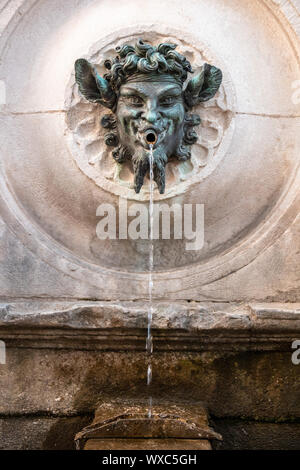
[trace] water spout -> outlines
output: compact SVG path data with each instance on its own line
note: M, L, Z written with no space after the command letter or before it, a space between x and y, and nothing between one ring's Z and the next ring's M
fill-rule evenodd
M153 162L153 145L151 142L150 146L149 163L150 173L149 171L150 181L150 192L149 205L150 227L150 231L149 264L149 296L148 319L147 334L146 345L146 349L148 357L147 383L147 387L150 387L152 382L152 365L153 343L152 329L153 309L152 301L153 293L153 278L154 256L153 233L153 227L154 223L153 212L154 204L153 206L154 194L154 185ZM151 418L152 416L152 395L149 398L149 404L148 417ZM151 136L150 131L147 136Z
M151 151L152 151L151 146L153 147L153 145L157 142L158 138L156 131L155 131L151 129L147 130L145 134L145 138L147 142L150 146Z

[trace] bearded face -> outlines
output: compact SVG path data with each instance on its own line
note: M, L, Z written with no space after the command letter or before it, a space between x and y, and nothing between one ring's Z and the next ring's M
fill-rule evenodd
M135 176L135 191L139 192L143 183L144 177L149 169L149 149L153 147L154 180L155 178L160 192L164 192L165 186L164 168L166 163L173 154L182 141L184 130L183 126L185 113L184 104L181 87L171 76L160 81L156 76L147 78L141 76L121 86L116 112L117 127L120 144L127 147L131 155Z
M121 86L116 113L118 130L121 142L127 145L133 154L138 146L147 150L152 143L154 149L160 147L164 150L169 158L181 141L183 136L183 125L185 112L181 86L172 78L161 81L156 77L151 77L146 82L143 76L139 78Z
M199 116L187 113L192 107L202 101L206 101L214 96L218 90L222 80L222 74L220 70L207 64L203 66L200 72L183 87L188 72L193 71L188 61L174 50L176 46L172 44L161 44L157 48L140 41L134 47L126 45L119 49L121 60L119 56L112 62L108 61L111 73L103 78L98 74L96 67L84 59L79 59L75 64L76 81L83 96L90 101L100 104L111 109L113 113L104 117L102 121L103 127L109 131L105 138L106 145L115 148L112 155L119 164L129 159L133 165L135 191L139 193L143 184L145 176L149 171L150 151L153 151L153 172L160 194L165 192L165 166L170 159L186 160L191 157L191 147L198 139L193 127L200 124Z

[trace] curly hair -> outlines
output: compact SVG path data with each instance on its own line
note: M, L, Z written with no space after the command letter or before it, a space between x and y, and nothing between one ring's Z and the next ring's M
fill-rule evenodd
M169 159L174 157L181 162L191 159L191 147L197 140L197 134L193 127L199 126L201 119L197 114L190 114L190 110L199 103L207 101L213 97L218 91L222 81L222 71L214 66L205 63L197 75L191 79L184 89L184 83L187 79L189 72L193 73L190 62L182 55L175 50L178 45L171 43L164 43L154 46L139 39L135 45L125 44L116 48L118 55L114 58L104 62L107 72L102 79L95 65L82 58L75 61L75 76L80 92L88 101L100 104L110 109L113 113L102 116L101 124L106 131L105 137L105 144L112 149L113 158L119 163L124 163L127 159L132 162L135 177L134 184L135 191L139 193L143 183L145 175L149 169L149 160L146 151L138 149L137 151L129 150L127 143L120 138L116 116L120 86L131 80L148 81L158 78L162 81L169 80L171 76L182 87L182 99L185 111L182 124L180 141L172 151L172 155L167 155L163 148L156 148L154 156L154 178L161 194L165 189L165 167Z
M190 62L182 55L175 50L177 46L176 44L168 43L159 44L157 47L146 43L140 38L134 46L126 44L115 49L119 53L114 59L105 61L104 65L109 72L103 76L110 84L111 88L115 91L119 90L120 86L131 76L135 74L170 74L182 84L186 81L188 72L193 72Z

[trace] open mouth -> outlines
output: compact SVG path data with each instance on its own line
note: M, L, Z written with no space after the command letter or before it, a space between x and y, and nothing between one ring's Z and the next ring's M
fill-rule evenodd
M138 138L139 141L143 143L143 145L147 147L148 148L151 146L155 146L161 143L164 139L166 135L167 131L167 129L161 130L159 131L153 128L146 128L148 129L139 130L137 134Z
M145 138L146 142L150 145L154 145L157 141L158 140L158 136L156 132L153 130L147 130L145 133Z

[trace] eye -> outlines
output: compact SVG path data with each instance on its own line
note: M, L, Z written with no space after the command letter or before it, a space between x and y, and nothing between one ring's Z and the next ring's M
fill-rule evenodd
M126 97L127 102L134 106L142 106L143 104L143 99L136 95L131 95Z
M163 97L160 101L160 105L164 106L168 106L172 105L176 102L177 98L176 96L165 96L167 97Z

